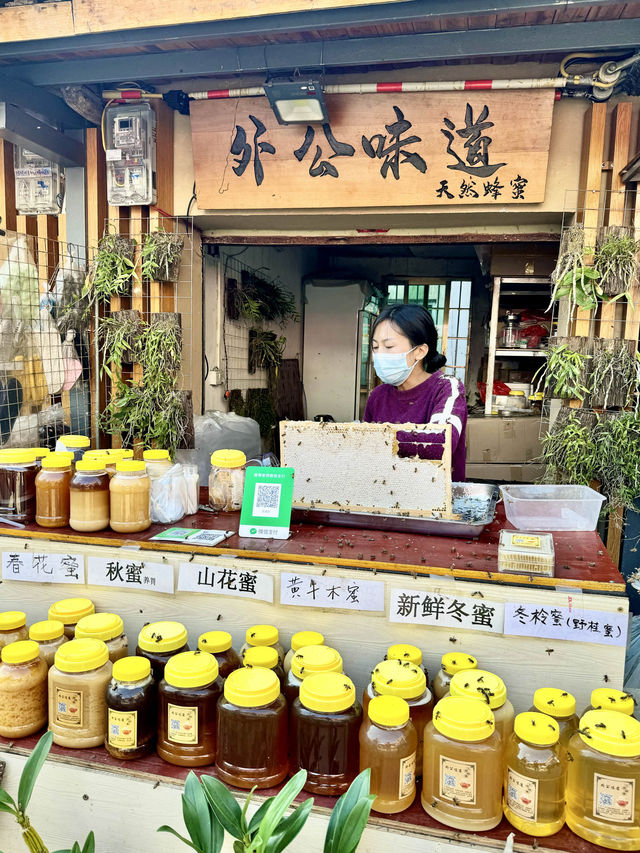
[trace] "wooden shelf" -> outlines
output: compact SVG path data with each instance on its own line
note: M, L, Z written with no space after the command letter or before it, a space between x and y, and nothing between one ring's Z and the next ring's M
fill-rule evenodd
M500 349L496 349L495 353L496 357L532 357L545 358L549 350L545 348L536 349L514 348L502 348Z

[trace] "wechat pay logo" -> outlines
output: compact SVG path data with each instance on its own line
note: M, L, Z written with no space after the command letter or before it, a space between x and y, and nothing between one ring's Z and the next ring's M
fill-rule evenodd
M257 528L254 527L250 529L250 534L253 535L257 533Z

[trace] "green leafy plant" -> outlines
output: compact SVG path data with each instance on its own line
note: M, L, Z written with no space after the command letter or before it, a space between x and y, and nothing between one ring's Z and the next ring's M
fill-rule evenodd
M241 284L229 292L235 304L232 308L243 318L253 323L258 322L277 322L283 325L290 321L295 322L299 321L300 317L297 311L294 294L285 289L276 281L261 277L247 270L243 270L241 278Z
M177 376L180 370L182 354L182 333L181 328L174 315L161 315L145 326L141 335L139 360L145 377L145 383L153 382L160 383L169 376Z
M589 392L589 388L585 384L590 355L574 351L567 346L563 344L551 348L548 354L546 364L541 367L533 377L533 383L539 376L536 391L543 389L546 395L556 398L568 398L582 401Z
M184 242L183 235L168 232L163 229L144 235L141 251L141 270L143 277L153 281L174 282L178 280Z
M191 771L186 779L184 792L182 796L183 818L189 837L185 838L174 829L166 825L161 826L158 831L172 834L185 844L199 853L217 853L221 850L224 838L224 829L210 806L198 777Z
M91 306L96 302L108 302L111 297L124 294L129 288L132 279L140 280L135 268L134 256L136 244L135 240L112 233L106 233L100 240L82 291L82 296L87 297Z
M368 768L359 774L351 785L347 792L341 796L332 812L324 843L323 853L354 853L358 846L363 832L368 820L375 795L370 794L370 769Z
M637 281L638 273L638 264L637 255L640 250L640 243L633 238L630 229L622 226L609 226L602 229L598 236L594 258L594 266L600 276L600 286L605 295L612 296L627 295Z
M49 853L48 849L40 836L33 826L26 812L31 799L38 776L50 751L54 735L50 732L46 732L39 740L26 762L21 775L18 787L18 798L17 803L4 789L0 787L0 812L8 813L13 816L21 828L23 840L28 850L32 853ZM95 840L93 832L90 832L82 847L76 842L70 850L61 850L56 853L95 853Z
M576 307L588 311L595 310L603 294L598 285L600 273L592 267L581 265L571 268L562 277L555 281L552 296L552 302L562 299L567 299L569 303L569 311L571 317L575 311Z
M281 364L286 346L286 338L264 329L258 328L250 330L249 343L249 373L255 372L255 368L263 368L276 374Z
M138 361L143 331L145 327L138 312L132 311L121 311L100 319L98 329L98 337L101 354L100 378L105 374L112 380L121 375L122 365Z
M542 449L541 462L546 466L544 479L548 482L590 485L592 481L598 479L597 453L593 433L596 416L589 412L567 409L561 410L553 427L542 439Z
M640 382L640 362L633 341L598 339L593 342L595 347L590 380L591 390L591 406L596 407L616 407L627 408L635 404L636 412L638 404L638 390Z

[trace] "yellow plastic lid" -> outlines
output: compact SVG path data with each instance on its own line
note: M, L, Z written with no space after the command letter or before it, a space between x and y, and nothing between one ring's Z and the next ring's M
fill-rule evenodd
M239 707L253 708L268 705L275 701L280 694L280 682L274 671L260 667L249 668L243 667L230 673L224 684L224 695L226 700Z
M86 616L79 620L76 626L75 637L79 639L88 637L106 641L118 637L124 633L123 619L115 613L99 613Z
M344 711L352 706L356 700L356 692L354 684L347 676L337 673L322 673L320 674L312 675L303 680L300 687L299 698L302 705L310 710L327 713Z
M41 459L48 455L52 453L51 449L47 447L36 447L34 448L30 448L30 450L33 450L35 454L37 459Z
M39 647L38 643L31 640L24 640L11 643L3 647L0 653L2 662L9 665L17 665L27 663L37 659L39 656Z
M383 661L376 666L372 674L372 682L375 692L381 695L394 695L406 699L412 699L420 697L426 691L426 675L421 668L413 664L395 659Z
M90 440L88 437L80 435L62 435L59 440L66 448L77 448L79 449L90 446Z
M433 723L438 732L449 738L465 742L475 742L484 740L491 736L495 730L495 719L493 713L482 700L448 696L440 700L434 708Z
M562 718L569 717L575 713L576 707L576 702L575 697L571 694L558 688L553 688L547 687L537 689L534 694L534 705L537 711L547 714L555 718Z
M525 396L525 392L522 390L510 390L508 396Z
M528 399L535 401L541 401L545 398L543 392L537 392L530 395Z
M75 469L80 472L105 473L105 467L108 457L104 456L91 458L84 458L76 462Z
M211 454L211 465L215 467L230 468L242 467L246 462L246 456L242 451L234 450L218 450Z
M143 451L143 457L144 461L151 461L170 460L170 455L168 450L158 449L152 449Z
M409 706L405 699L395 696L376 696L370 702L368 708L368 716L373 723L384 726L395 727L404 725L409 719Z
M442 656L441 663L441 667L444 672L451 676L458 672L473 669L477 669L477 659L473 656L463 652L450 652Z
M118 455L118 451L105 448L103 449L96 449L85 451L82 456L82 460L86 460L86 461L99 459L106 463L108 457L110 457Z
M48 612L48 618L51 620L58 620L62 622L66 625L76 624L82 617L95 613L95 607L92 601L87 598L78 597L76 598L69 598L58 601L51 605Z
M116 471L120 473L128 472L142 472L146 471L146 467L145 462L131 459L119 459L116 463Z
M165 666L164 677L167 683L175 687L190 688L200 688L212 683L218 677L219 669L217 661L213 655L198 650L183 652L171 657Z
M158 621L144 626L141 630L138 637L138 647L145 651L160 653L167 653L183 647L187 642L187 630L181 623L174 621Z
M298 650L291 660L291 671L294 676L302 681L308 676L321 673L330 672L342 673L343 669L343 663L340 653L331 647L323 645L304 646Z
M103 641L91 638L74 639L64 644L56 651L54 660L56 669L66 672L73 673L85 672L98 668L109 661L109 654L107 646Z
M279 633L276 627L269 625L256 625L249 627L246 631L246 642L252 646L270 646L278 643L279 637Z
M304 630L295 633L291 639L291 649L295 652L304 647L311 646L324 645L325 641L324 635L319 632L311 630Z
M219 653L230 649L232 645L232 638L230 633L223 631L210 631L200 635L198 641L198 649L202 651L206 651L210 653Z
M595 688L591 694L591 705L593 710L604 710L615 711L632 716L634 709L634 701L631 695L622 691L605 688Z
M55 451L56 455L63 456L68 459L72 461L74 460L75 456L74 451L61 450L59 451Z
M555 719L546 714L537 712L526 712L516 715L514 723L514 730L517 737L521 740L535 746L545 747L552 746L558 742L560 733L558 724Z
M134 451L130 449L118 449L118 453L122 455L122 458L127 459L133 459L134 457Z
M274 669L278 664L279 657L276 649L270 646L256 646L248 648L243 657L243 666L254 667L263 667L269 669Z
M501 678L493 673L482 670L472 670L457 673L451 678L450 689L451 695L466 698L479 698L484 700L493 711L499 708L505 703L507 697L506 686Z
M10 465L31 464L36 461L36 454L34 450L17 450L0 455L0 465Z
M585 744L602 753L619 757L635 757L640 756L640 722L634 718L623 715L616 711L604 710L593 710L585 713L581 719L578 733Z
M69 468L71 464L71 459L68 453L50 453L42 459L41 466L44 470Z
M64 633L64 624L58 620L44 620L32 624L29 629L29 638L37 642L45 642L60 638Z
M407 661L418 666L422 664L423 655L421 650L416 646L408 644L395 644L390 646L387 651L387 659L395 659Z
M6 611L4 612L0 612L0 631L13 631L26 625L26 613L19 611Z
M145 680L150 675L151 669L150 661L146 658L139 656L133 656L120 659L113 664L113 669L112 676L116 681L131 683Z

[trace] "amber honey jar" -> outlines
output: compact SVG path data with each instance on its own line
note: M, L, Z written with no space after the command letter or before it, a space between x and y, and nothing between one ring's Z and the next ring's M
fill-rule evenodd
M66 454L50 453L42 459L41 468L35 479L36 499L36 523L41 526L51 528L68 526L70 514L70 484L72 475L71 462Z
M409 716L409 706L405 700L394 696L377 696L369 702L367 718L363 722L359 732L360 750L360 771L371 768L370 793L376 797L372 805L373 811L389 814L402 812L412 804L416 793L416 766L417 734Z
M487 671L475 669L457 672L451 679L450 688L451 696L455 696L467 698L478 698L484 701L493 712L496 728L501 736L504 747L513 731L514 715L514 708L507 696L506 686L500 677Z
M110 481L111 513L110 527L115 531L126 533L139 532L147 529L151 525L150 510L150 479L146 472L145 462L123 459L116 462L116 474Z
M441 664L441 668L434 679L432 687L436 701L443 698L449 691L451 679L457 672L473 669L477 669L477 659L473 656L463 652L453 652L442 655Z
M28 630L26 626L26 613L19 611L5 611L0 613L0 650L5 646L14 642L28 639Z
M484 701L459 697L447 696L436 704L432 720L425 729L423 771L422 806L433 819L453 828L474 831L487 831L498 825L502 818L502 791L503 777L502 741L495 724L493 713Z
M106 691L108 718L107 736L105 740L105 749L115 758L129 760L138 758L150 752L155 742L157 727L157 693L151 670L150 662L145 658L133 656L118 660L113 666L112 677Z
M284 686L285 676L284 671L279 662L278 654L276 649L271 647L263 647L257 646L246 649L242 662L243 666L248 667L260 667L272 670L278 677L281 687L281 691L284 692Z
M16 450L0 455L0 515L8 515L12 520L25 524L31 523L35 520L36 510L36 502L35 481L38 470L35 451L31 450Z
M222 692L223 681L219 677L218 663L213 655L197 650L177 654L168 661L164 671L164 677L158 687L158 720L157 751L159 756L171 764L188 767L199 767L213 764L216 753L217 704Z
M47 680L48 668L44 660L40 657L38 644L31 640L21 640L4 646L0 654L0 735L9 738L20 738L36 733L47 724Z
M423 659L422 651L417 646L409 644L399 643L388 647L387 653L385 659L393 659L407 661L417 666L421 666Z
M104 461L100 459L83 460L76 461L75 470L70 483L70 517L69 524L71 528L80 532L95 532L104 529L109 526L110 513L109 477L104 466Z
M552 835L558 832L564 824L566 773L567 761L566 752L559 744L560 730L556 720L540 712L527 712L516 715L514 730L505 747L505 770L503 804L504 815L515 828L529 835L540 837Z
M225 681L224 694L218 704L218 733L216 763L217 774L225 783L244 789L273 787L284 780L288 772L287 747L287 706L277 676L273 671L262 668L249 668L243 667L232 672Z
M138 637L138 644L136 650L136 655L144 657L150 661L154 678L158 684L163 677L166 664L174 655L190 650L187 644L187 630L181 623L172 621L163 621L146 624L141 630Z
M56 620L63 623L65 636L69 639L74 639L76 626L79 620L84 617L95 613L95 608L94 604L90 599L82 597L72 597L55 602L49 607L48 616L48 620Z
M570 739L579 727L579 718L575 712L576 706L576 701L573 695L558 688L548 688L544 687L536 690L534 694L533 706L530 710L546 714L554 718L559 726L559 742L562 747L567 748Z
M363 710L366 715L370 700L376 696L385 695L399 696L407 701L410 709L410 716L418 736L417 759L417 774L421 775L424 731L433 714L433 696L427 687L426 676L422 668L406 661L391 659L380 662L375 668L372 674L372 680L363 693Z
M104 641L109 651L109 657L112 663L126 657L128 653L128 641L124 631L123 619L115 613L99 613L86 616L79 620L76 626L75 638L92 638Z
M48 667L53 666L55 653L62 644L69 641L64 632L64 626L62 622L58 620L46 620L34 623L29 628L29 639L38 643L40 656L44 659Z
M299 696L292 705L290 727L290 760L292 774L301 769L308 771L304 789L312 793L338 796L345 792L359 771L359 731L362 718L362 708L357 699L354 683L341 673L323 673L305 678L300 687Z
M312 645L299 648L292 659L290 669L286 677L284 691L290 711L293 706L293 702L298 696L301 683L308 676L329 672L339 673L343 672L343 661L338 651L331 647L323 645Z
M283 665L285 656L284 648L279 641L279 631L275 626L269 625L254 625L246 629L245 642L240 650L240 656L243 657L246 650L251 647L256 646L270 646L276 649L278 653L280 664Z
M635 718L613 711L589 711L581 718L579 731L570 739L565 813L567 825L575 834L592 843L608 849L627 851L640 851L640 723Z
M200 635L198 641L198 647L201 651L205 651L214 655L218 663L220 677L224 679L233 671L239 668L242 664L239 656L232 646L232 638L230 633L223 631L210 631Z
M319 632L311 630L301 630L292 635L291 642L291 646L285 657L283 667L286 675L291 667L291 661L296 652L303 647L310 646L322 645L326 642L324 636Z

